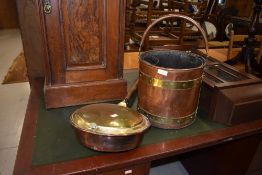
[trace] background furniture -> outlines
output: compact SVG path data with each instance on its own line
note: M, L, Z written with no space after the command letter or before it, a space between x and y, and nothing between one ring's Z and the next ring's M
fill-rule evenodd
M186 0L181 1L175 0L160 0L159 4L155 5L153 0L146 1L144 0L134 0L133 3L129 3L131 7L127 7L128 11L127 15L130 19L127 20L129 25L128 30L129 36L131 40L138 44L140 43L143 33L148 26L156 19L164 15L171 14L183 14L189 16L198 21L202 24L207 14L206 11L207 1L193 2ZM183 40L192 40L201 39L201 36L197 29L192 28L192 25L188 23L184 20L178 19L173 19L164 21L153 28L146 40L144 45L144 49L150 47L168 45L183 44Z
M244 44L244 40L249 36L247 35L235 35L233 30L232 29L230 36L228 52L227 56L227 60L231 60L230 59L235 57L231 55L233 54L232 53L234 49L238 49L240 52L241 50L242 45L238 48L233 48L235 47L237 42L242 42L243 45ZM262 52L262 35L256 35L255 38L255 43L256 41L255 48L255 55L258 61L260 61Z
M218 31L217 39L221 41L225 40L225 30L226 26L230 23L233 23L235 28L235 34L247 34L248 30L248 20L250 23L251 12L252 14L253 1L241 1L227 0L222 4L218 4L217 6L216 19L215 21Z
M235 58L227 62L229 64L235 64L239 61L245 64L245 71L249 73L258 74L258 76L261 76L262 74L262 62L259 63L255 58L254 48L255 46L255 35L256 35L258 30L259 30L258 26L262 9L262 1L260 0L254 0L254 6L252 15L251 20L251 22L249 26L248 36L245 40L245 44L243 46L240 54Z
M234 30L231 30L229 34L229 41L219 42L220 41L211 42L213 41L209 42L209 43L211 47L215 45L216 45L217 48L210 50L209 55L212 57L217 59L222 62L228 61L231 59L235 58L240 53L241 49L244 44L244 40L249 36L247 35L238 35L234 34ZM256 41L255 46L255 56L258 61L259 62L260 62L262 51L262 36L260 35L256 35L255 38Z

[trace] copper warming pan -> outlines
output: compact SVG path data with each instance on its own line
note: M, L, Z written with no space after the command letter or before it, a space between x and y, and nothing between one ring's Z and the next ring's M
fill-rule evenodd
M122 105L101 103L102 104L94 104L85 106L75 111L70 117L70 123L75 129L76 134L83 145L87 147L98 151L111 152L117 152L129 150L134 148L138 146L141 141L143 137L144 132L150 127L150 123L148 119L144 116L140 114L136 111ZM130 97L133 91L136 90L137 82L136 82L131 89L128 94L126 100Z
M138 99L138 111L149 118L152 125L158 127L168 129L177 129L185 127L193 123L195 119L197 110L200 88L202 80L203 70L205 63L205 57L188 52L172 50L153 50L141 53L141 48L147 34L152 27L157 23L163 20L171 18L181 18L189 21L195 25L203 35L206 46L206 52L208 53L207 37L205 33L198 23L191 18L183 15L173 14L156 19L146 30L142 38L139 53L139 63L140 65L139 70Z

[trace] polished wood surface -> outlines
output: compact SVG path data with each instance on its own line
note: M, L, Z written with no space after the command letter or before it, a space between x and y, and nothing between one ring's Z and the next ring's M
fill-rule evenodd
M255 153L257 147L261 141L262 135L258 135L260 136L255 136L244 139L234 141L231 143L225 143L221 145L195 151L182 155L180 160L189 173L191 175L209 174L216 175L245 175ZM243 147L247 151L243 151Z
M33 84L24 124L16 161L14 172L15 175L32 174L42 175L51 174L95 174L104 173L112 171L117 171L121 169L125 169L127 167L136 167L140 165L150 163L151 161L184 153L196 150L226 143L230 144L233 141L246 138L259 136L262 132L262 120L258 120L251 122L220 129L214 131L192 136L179 138L174 140L170 140L154 144L145 145L133 150L121 153L103 154L99 156L83 158L76 160L70 160L63 162L38 166L34 166L31 164L32 160L32 154L34 147L34 141L36 117L38 110L39 96L41 93L41 84L43 84L43 80L36 80ZM225 167L221 165L221 169ZM248 152L250 150L244 150Z
M228 52L229 52L228 48L217 48L215 49L210 49L208 53L209 56L212 57L217 60L221 62L224 62L228 60ZM230 58L233 58L238 55L241 50L241 48L235 48L231 50ZM204 49L200 49L201 52L205 53L205 50ZM228 45L226 46L228 47Z
M18 19L16 7L16 0L1 0L0 3L0 29L6 29L15 28L19 28L19 24Z
M29 79L30 84L32 80L37 77L44 77L44 58L43 39L41 34L42 32L40 26L40 18L38 8L38 6L35 0L32 1L28 0L18 0L16 1L17 5L17 8L19 21L20 25L21 35L23 46L25 56L26 60L27 72Z
M103 173L99 173L98 175L126 175L130 174L139 175L145 175L149 174L150 167L150 163L144 163L146 164L137 165L129 167L127 167L117 170L115 170Z
M209 49L208 55L217 61L222 62L224 62L228 60L228 52L229 52L228 48L218 48L214 49ZM230 58L234 58L235 57L240 53L241 49L242 48L233 48L230 55ZM235 64L234 67L238 70L242 72L245 72L245 68L244 64L238 63L239 64ZM198 49L203 53L205 53L205 50L203 49Z
M36 119L38 108L37 110L38 106L39 99L37 98L37 94L41 93L43 85L43 80L35 80L31 82L31 86L32 86L29 98L31 100L29 100L25 116L22 133L21 132L20 142L18 147L18 151L17 154L20 155L16 157L16 163L15 167L13 174L29 174L31 167L32 158L33 152L32 152L34 141L33 136L34 138L34 132L31 132L36 130Z
M254 156L251 164L248 171L247 175L255 175L262 174L262 163L261 165L262 159L262 139L260 143L260 144L257 150L256 151L255 156Z
M67 52L66 53L67 62L68 67L81 66L99 65L104 61L100 55L103 54L102 45L98 43L102 42L104 31L103 30L103 26L105 15L103 14L104 2L102 1L86 1L77 0L73 1L62 1L61 8L63 14L64 22L63 29L65 36L65 44ZM89 40L85 39L89 37Z
M45 53L45 75L46 81L45 90L46 94L45 96L47 108L53 108L86 103L97 101L104 101L124 98L126 91L126 83L123 79L123 53L125 21L124 19L125 9L125 0L119 0L114 1L104 0L92 0L84 1L80 0L72 1L52 1L52 10L50 14L46 14L42 9L44 8L42 3L38 4L40 16L41 26L43 33ZM58 98L64 96L63 100ZM114 93L109 93L115 89Z
M137 69L139 66L139 52L125 52L124 55L124 69Z
M46 46L48 50L46 54L48 59L46 61L47 71L46 76L48 85L54 85L67 83L93 81L100 81L122 77L122 71L123 43L118 41L123 37L123 22L119 23L120 18L124 12L123 1L120 0L108 3L108 0L91 1L81 1L63 1L60 8L59 2L54 2L52 13L47 15L43 14L42 26L47 28L44 36L46 40ZM63 23L60 22L60 18L64 19ZM87 11L83 11L83 9L90 9ZM64 13L59 14L60 10Z
M39 77L44 77L44 59L43 38L41 35L42 32L40 27L39 4L35 1L23 0L19 0L18 2L17 0L17 5L21 31L23 44L24 48L27 65L29 79ZM78 35L80 36L74 36L74 38L82 38L81 34ZM12 3L14 2L8 2L8 4ZM5 7L4 5L1 7ZM31 36L33 35L34 37Z
M75 105L86 104L97 102L102 102L116 100L123 100L127 92L126 85L126 81L122 79L118 79L120 80L109 80L101 82L97 81L85 83L74 83L62 85L52 86L45 86L44 91L45 91L45 95L46 107L49 108L55 108Z

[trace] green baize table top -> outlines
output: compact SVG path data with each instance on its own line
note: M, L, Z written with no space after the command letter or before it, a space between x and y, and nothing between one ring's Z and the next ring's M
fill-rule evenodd
M32 164L35 165L40 165L49 164L72 160L105 154L105 153L94 151L81 145L76 136L74 130L71 126L69 122L69 117L74 111L83 106L77 106L54 109L46 110L43 95L40 100L37 118L35 141L34 146ZM206 115L199 111L197 115L196 121L191 125L185 128L177 130L169 130L152 127L145 133L144 137L140 146L157 143L163 142L169 140L174 140L178 138L184 137L188 137L212 131L226 127L227 126L206 119ZM126 71L123 78L127 79L129 85L135 80L138 75L138 71ZM132 108L136 109L136 99Z

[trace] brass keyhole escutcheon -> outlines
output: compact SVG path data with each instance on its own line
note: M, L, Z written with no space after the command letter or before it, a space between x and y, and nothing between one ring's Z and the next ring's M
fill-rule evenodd
M44 4L44 10L45 14L50 14L52 11L52 6L50 1L45 1Z

